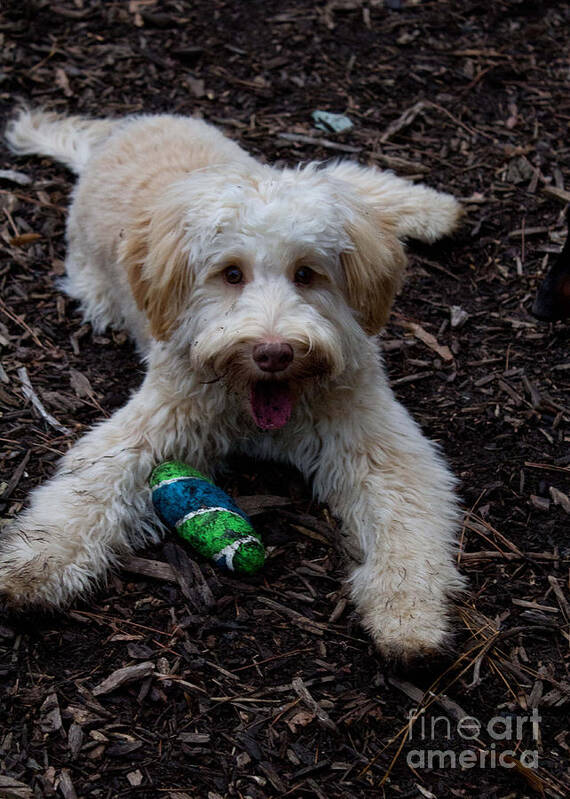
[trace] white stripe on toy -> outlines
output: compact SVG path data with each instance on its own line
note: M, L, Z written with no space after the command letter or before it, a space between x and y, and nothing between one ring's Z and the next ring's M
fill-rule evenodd
M227 568L233 571L233 558L236 552L243 543L258 542L258 539L253 536L244 536L225 547L215 555L215 561L224 559L227 565Z
M175 483L185 481L199 481L203 479L195 476L184 475L182 476L177 476L163 480L153 486L153 491L163 486L169 485ZM206 482L210 482L208 479Z
M187 513L183 518L176 522L176 528L178 528L187 521L200 515L217 511L222 511L238 518L243 519L243 516L240 514L227 508L215 506L203 508ZM240 542L244 539L240 538Z

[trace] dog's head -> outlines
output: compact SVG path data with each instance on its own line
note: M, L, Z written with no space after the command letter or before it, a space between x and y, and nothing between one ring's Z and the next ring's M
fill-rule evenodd
M361 366L368 338L378 332L386 321L403 274L405 257L402 241L409 236L430 242L452 231L459 216L459 205L451 196L403 181L391 174L340 162L323 168L312 164L302 169L280 171L267 167L218 167L201 170L170 186L123 241L122 255L137 303L146 311L154 338L168 342L179 351L185 348L194 369L207 381L223 376L229 389L249 397L250 414L262 429L282 427L288 420L295 400L306 384L341 375L346 369Z

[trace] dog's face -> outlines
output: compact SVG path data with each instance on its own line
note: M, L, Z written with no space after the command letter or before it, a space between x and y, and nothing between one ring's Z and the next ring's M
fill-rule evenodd
M361 364L367 338L378 332L386 320L406 262L400 238L406 235L409 218L418 227L417 215L402 213L390 204L390 187L381 186L380 199L372 200L363 181L376 174L411 195L416 188L390 175L341 164L322 169L311 166L304 169L279 171L260 165L257 171L222 167L205 169L170 187L150 214L126 239L122 254L138 304L147 312L153 336L185 354L194 371L206 382L222 378L230 391L241 394L255 423L263 430L284 427L304 386L333 377ZM445 218L445 233L452 227L458 214L454 200L453 218ZM424 193L450 199L419 186Z

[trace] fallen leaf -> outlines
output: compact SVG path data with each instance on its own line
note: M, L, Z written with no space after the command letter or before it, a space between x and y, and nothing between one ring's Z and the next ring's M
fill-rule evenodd
M70 383L76 395L80 398L88 396L89 397L93 397L93 390L87 377L80 371L70 367Z

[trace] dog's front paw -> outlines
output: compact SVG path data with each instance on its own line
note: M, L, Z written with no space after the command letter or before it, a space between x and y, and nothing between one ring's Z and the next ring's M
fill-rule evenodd
M17 521L2 531L0 542L0 598L10 606L19 607L31 605L59 605L61 598L61 580L54 580L53 568L54 566L53 549L50 550L48 543L54 540L53 532L49 533L40 529L32 529L24 522Z
M47 608L64 606L76 595L87 590L93 576L89 563L85 562L79 543L73 537L73 531L39 524L32 514L28 512L8 526L0 536L0 596L5 603L12 607L38 606Z
M444 600L438 600L431 596L427 597L411 597L400 595L365 609L363 613L363 623L381 653L387 658L404 663L409 663L439 654L449 648L452 632L448 603Z

